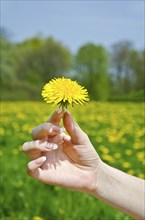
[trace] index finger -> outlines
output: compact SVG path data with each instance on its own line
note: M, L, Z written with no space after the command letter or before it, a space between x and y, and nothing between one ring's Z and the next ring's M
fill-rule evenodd
M47 122L57 125L59 125L60 122L63 117L64 113L62 109L63 108L58 108L58 109L53 112L53 113L47 121Z
M60 126L59 125L60 121L64 114L64 113L61 108L60 108L53 112L53 113L47 121L47 122L44 123L38 126L33 129L31 135L34 141L35 140L39 139L48 140L48 136L52 136L51 137L58 133L64 132L66 130Z
M58 125L54 125L48 122L47 122L45 123L44 123L38 126L33 129L31 135L33 140L48 140L49 137L52 137L57 134L60 133L64 132L65 130L64 128Z

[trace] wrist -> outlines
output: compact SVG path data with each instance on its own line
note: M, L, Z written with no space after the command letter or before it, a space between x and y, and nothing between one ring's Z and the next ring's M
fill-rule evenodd
M140 219L144 219L144 197L143 193L144 185L144 181L140 179L133 176L127 174L108 165L101 161L100 166L100 167L96 176L96 188L94 191L90 191L90 194L99 199L100 199L115 208L135 218Z
M117 170L115 168L111 167L105 163L101 160L100 161L96 169L93 181L93 187L91 188L90 189L88 193L97 198L102 199L107 198L111 187L113 187L111 186L117 182L115 181L120 181L119 180L120 178L117 173ZM116 177L114 176L118 176L117 180L116 179Z
M88 176L89 180L90 178L89 184L87 184L87 186L85 190L85 192L89 194L94 196L95 197L100 197L98 196L102 194L102 186L104 179L103 181L105 174L106 176L105 171L105 164L99 157L99 162L98 160L97 165L95 169L91 171L91 177Z

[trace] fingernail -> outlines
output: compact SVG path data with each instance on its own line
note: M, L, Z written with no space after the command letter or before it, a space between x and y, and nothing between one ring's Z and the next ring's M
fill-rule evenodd
M53 127L50 127L49 130L50 134L53 130Z
M47 156L43 156L41 159L42 162L46 161L47 158L45 157Z
M71 140L71 137L67 135L64 137L64 140L69 141Z
M61 133L65 132L67 130L63 127L61 127L60 130Z
M57 144L53 144L53 149L57 149L58 147L58 145Z
M60 114L62 112L62 108L58 108L56 111L57 114Z
M61 132L65 132L65 128L63 127L61 127L53 125L52 128L53 131L63 133ZM52 131L51 130L51 132L52 132Z
M64 113L65 113L69 115L71 115L71 113L66 109L65 108Z
M45 162L47 158L44 156L40 158L39 157L36 161L36 164L40 164L44 162L44 160Z
M49 149L51 150L54 149L54 150L58 148L58 145L54 143L47 143L46 147L44 148Z

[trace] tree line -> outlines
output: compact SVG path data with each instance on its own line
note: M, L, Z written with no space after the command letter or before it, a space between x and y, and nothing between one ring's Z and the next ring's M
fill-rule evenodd
M115 43L109 51L102 45L97 45L93 43L87 43L81 46L75 54L72 54L71 51L62 44L51 37L43 38L39 36L35 36L20 43L12 43L6 38L2 32L0 36L1 44L1 100L24 100L28 99L35 100L39 100L41 96L40 94L44 84L53 78L60 77L68 77L78 81L82 85L86 87L92 100L98 100L102 101L109 100L113 101L122 100L143 101L144 99L145 82L144 77L144 59L145 51L136 50L130 41L123 41Z

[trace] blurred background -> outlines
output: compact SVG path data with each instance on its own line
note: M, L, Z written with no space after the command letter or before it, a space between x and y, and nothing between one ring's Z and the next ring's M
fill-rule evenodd
M74 118L82 128L86 132L101 158L104 162L129 174L144 179L144 139L145 135L144 126L144 63L144 0L121 0L83 1L15 0L1 0L1 24L0 31L1 53L0 86L1 90L0 121L0 167L1 171L0 184L1 197L0 202L0 220L123 220L131 220L132 218L112 208L108 205L88 195L64 189L57 186L48 186L31 178L26 174L27 164L29 160L22 152L22 143L31 140L31 129L44 122L56 107L45 104L41 97L41 91L44 84L53 78L62 76L72 78L88 89L91 100L86 106L69 108Z
M144 100L144 18L144 1L107 1L25 1L1 0L1 27L0 31L1 43L1 96L2 100L11 100L40 99L40 92L44 83L55 77L59 77L63 76L72 78L77 80L88 88L90 96L94 100Z

